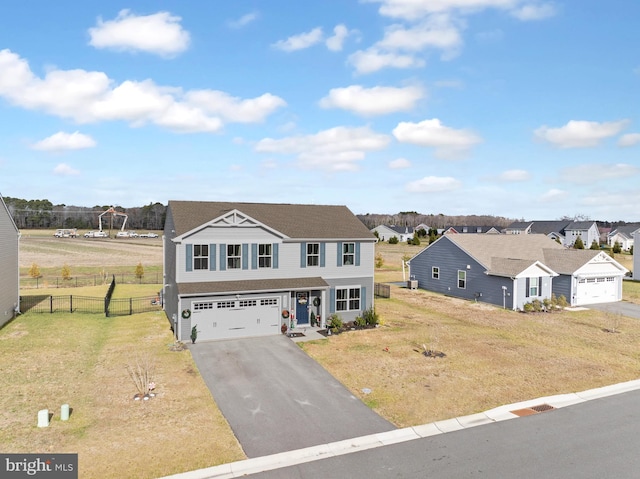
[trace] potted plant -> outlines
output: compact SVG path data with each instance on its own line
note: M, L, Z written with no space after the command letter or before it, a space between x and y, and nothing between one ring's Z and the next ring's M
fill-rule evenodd
M197 325L194 325L191 330L191 334L190 337L192 341L192 343L195 343L197 338L198 331L197 330Z

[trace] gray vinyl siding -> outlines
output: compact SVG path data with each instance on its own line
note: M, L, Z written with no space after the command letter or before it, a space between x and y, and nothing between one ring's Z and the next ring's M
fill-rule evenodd
M0 327L15 317L15 311L19 304L19 233L7 209L2 197L0 197L0 270L3 274L0 274Z
M410 264L410 274L412 278L417 280L419 288L461 298L503 306L503 298L507 309L513 309L513 281L509 278L487 275L483 266L458 248L455 244L443 237L411 259ZM466 289L458 288L458 271L466 271ZM432 267L439 267L439 279L432 278ZM508 295L504 299L502 286L506 286Z
M176 246L171 240L175 235L175 228L170 208L168 209L166 218L163 238L164 260L163 267L164 285L163 289L164 293L164 306L165 312L171 326L173 328L174 317L177 322L179 316L177 290L176 263Z
M328 314L335 312L341 316L344 321L353 321L357 316L361 316L363 311L373 307L374 281L372 277L357 277L353 278L343 278L325 279L330 286L330 290L327 299L330 304L326 305ZM343 287L361 287L361 303L359 311L335 311L335 289Z
M564 295L568 303L571 304L572 292L571 294L572 286L572 275L560 275L560 276L553 278L553 285L552 290L556 297L560 297L560 295Z

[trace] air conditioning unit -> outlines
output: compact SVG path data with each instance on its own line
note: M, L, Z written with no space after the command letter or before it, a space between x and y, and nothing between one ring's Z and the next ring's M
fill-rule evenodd
M418 288L418 281L416 280L410 280L407 282L407 286L408 288L413 290Z

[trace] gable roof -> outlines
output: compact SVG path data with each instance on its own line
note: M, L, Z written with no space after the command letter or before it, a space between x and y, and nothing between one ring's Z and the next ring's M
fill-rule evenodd
M623 237L628 238L632 240L633 234L636 230L640 229L640 224L630 224L619 226L614 229L610 231L609 236L613 236L617 234Z
M13 219L13 218L1 194L0 195L0 209L1 209L6 212L6 215L8 219L8 222L15 231L15 232L19 234L19 230Z
M259 222L291 238L322 239L376 239L367 228L346 206L332 205L312 205L224 202L186 201L169 201L168 207L172 215L176 236L180 236L232 211L237 210L249 216Z
M443 237L450 240L490 271L495 270L492 260L497 259L529 260L529 265L536 261L544 261L544 249L554 249L565 251L565 248L553 240L542 234L518 235L497 235L475 234L467 234L463 235L450 235Z
M543 253L544 257L543 262L551 267L560 274L571 274L584 265L602 252L598 250L583 249L583 250L567 248L562 249L544 249Z

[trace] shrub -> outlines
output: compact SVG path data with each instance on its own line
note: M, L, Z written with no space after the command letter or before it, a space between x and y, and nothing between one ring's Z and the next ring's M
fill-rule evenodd
M390 244L398 244L399 242L398 238L395 236L394 236L390 238L388 242Z
M341 329L343 326L343 321L340 315L335 313L329 317L329 327L333 329Z
M542 302L538 299L534 299L531 303L534 312L540 312L543 310L543 306Z
M357 316L355 319L354 323L356 327L362 328L366 326L367 324L366 320L362 317L361 316Z
M62 268L61 273L62 279L65 280L70 280L71 278L71 271L69 265L65 263Z
M552 310L554 306L552 299L548 298L544 298L542 302L543 306L545 311L549 312L552 311Z
M620 243L617 241L616 241L613 246L613 248L612 250L614 254L618 254L622 252L622 248Z
M578 236L575 241L573 245L573 248L576 249L584 249L584 244L582 238L579 236Z
M568 305L568 303L565 296L564 295L560 295L557 300L557 306L561 308L566 308Z
M378 253L375 258L375 268L378 269L382 268L383 264L384 266L384 261L383 256L379 253Z
M39 266L35 263L32 263L32 264L29 270L29 276L32 278L36 279L42 277Z
M414 235L413 239L408 242L412 245L420 246L421 242L419 238L418 235Z
M378 314L373 307L364 311L363 312L363 319L365 320L365 324L373 326L374 326L380 323Z
M534 308L532 304L530 303L525 303L523 306L523 311L526 313L530 313L534 311Z
M139 262L136 267L135 270L135 276L141 281L144 275L144 268L141 262Z
M592 250L600 250L600 246L596 240L593 240L593 241L590 248Z

